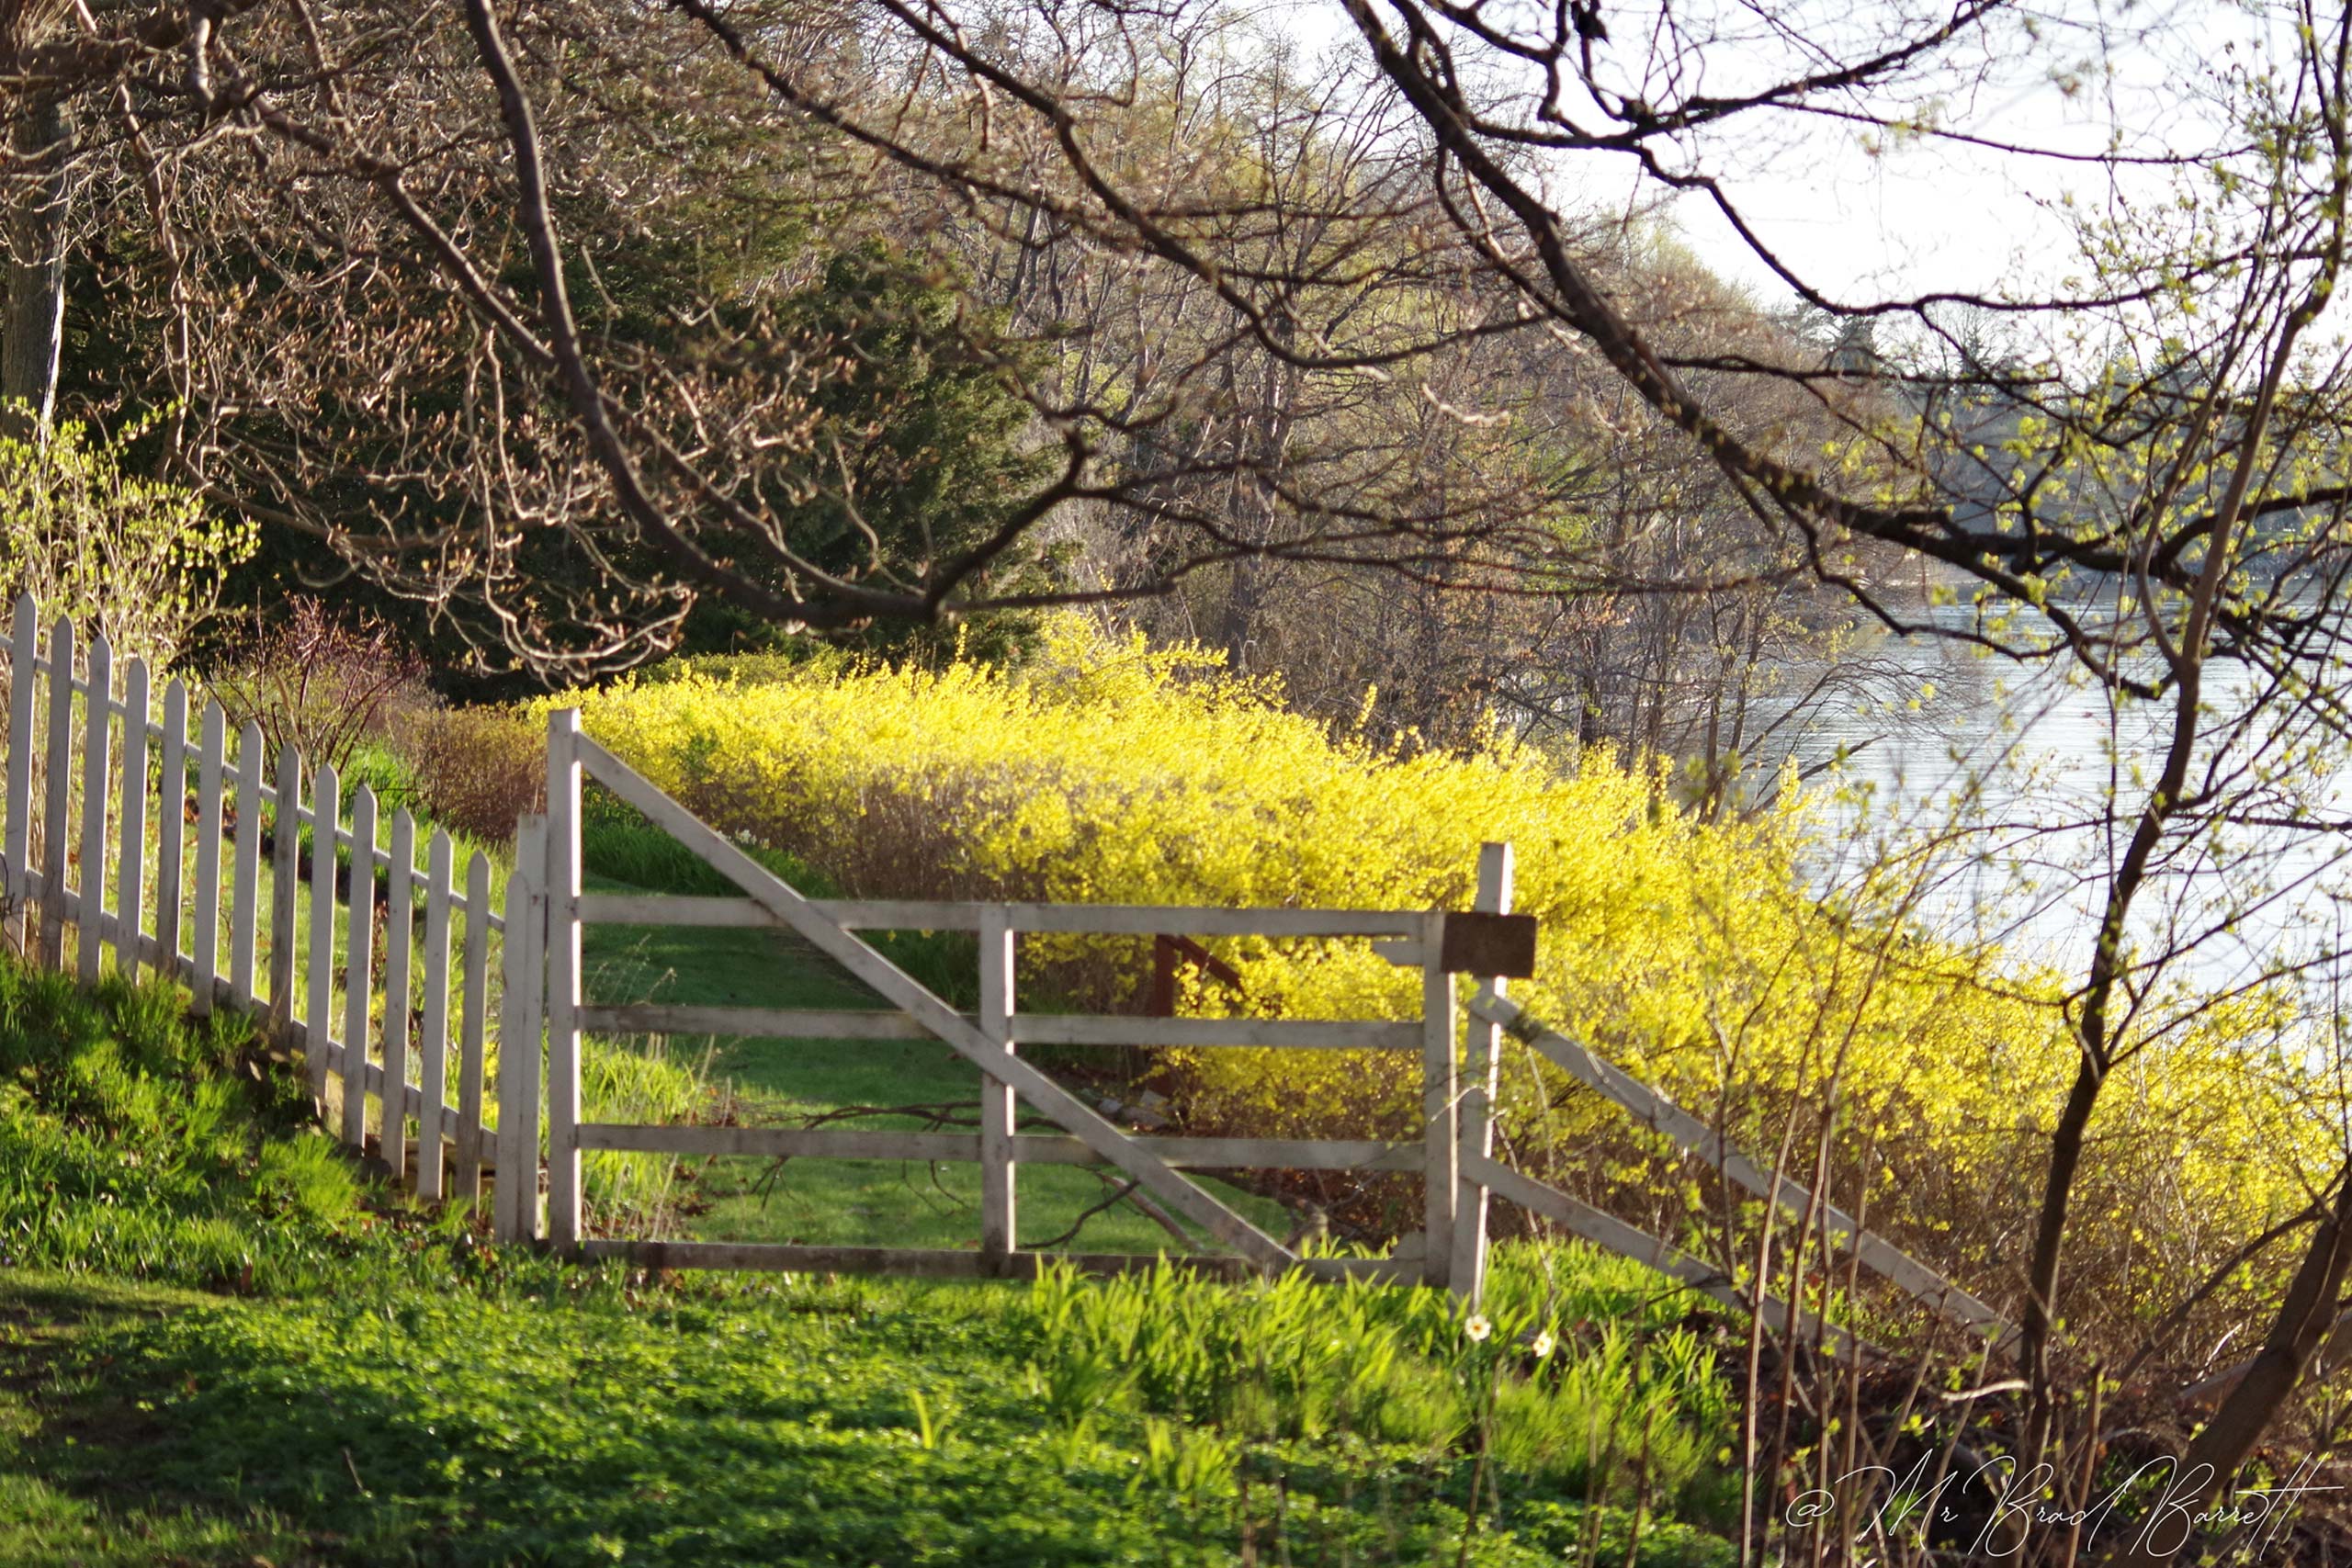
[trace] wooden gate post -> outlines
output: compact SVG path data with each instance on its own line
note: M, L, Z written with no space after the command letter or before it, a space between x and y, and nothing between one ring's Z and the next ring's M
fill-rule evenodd
M582 716L576 707L551 712L548 722L546 852L548 1149L548 1240L559 1249L575 1248L582 1236L582 1186L578 1129L581 1116L581 1075L579 1010L581 1003L582 772L579 751Z
M1454 1292L1475 1305L1481 1298L1486 1276L1487 1187L1471 1173L1490 1159L1492 1145L1492 1108L1498 1083L1500 1030L1474 1015L1469 1021L1459 1116L1461 1176L1455 1205L1450 1283ZM1510 910L1514 861L1510 844L1488 842L1481 847L1475 908L1480 913L1505 914ZM1496 976L1472 976L1473 994L1483 988L1498 997L1505 993L1506 981Z
M501 1241L528 1241L537 1235L538 1111L544 977L546 818L527 814L519 819L514 863L507 882L504 942L504 983L500 1021L493 1237Z
M1016 1245L1016 1188L1013 1143L1017 1100L1010 1084L984 1072L980 1090L982 1269L994 1277L1005 1274ZM981 1032L1008 1056L1013 1053L1012 1021L1014 1007L1015 938L1004 906L992 904L981 908L978 931L980 1002L978 1025Z
M1457 1023L1453 976L1442 965L1442 914L1430 915L1421 936L1423 983L1422 1013L1424 1087L1424 1172L1423 1281L1433 1287L1446 1286L1452 1261L1457 1188Z

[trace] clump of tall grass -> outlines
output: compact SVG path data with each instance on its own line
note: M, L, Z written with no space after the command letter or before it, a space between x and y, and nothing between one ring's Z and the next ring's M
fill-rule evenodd
M1047 1265L1034 1286L1026 1312L1031 1393L1046 1415L1074 1433L1114 1413L1168 1423L1166 1467L1214 1470L1252 1446L1351 1438L1401 1449L1426 1461L1451 1454L1477 1459L1487 1486L1507 1485L1591 1500L1661 1500L1692 1513L1712 1512L1725 1491L1721 1458L1731 1443L1731 1399L1711 1347L1688 1320L1694 1298L1633 1280L1634 1267L1579 1247L1498 1248L1498 1256L1520 1255L1481 1313L1470 1314L1444 1292L1317 1283L1300 1276L1234 1286L1211 1281L1170 1264L1103 1281L1082 1280L1070 1267ZM1606 1302L1626 1314L1590 1319L1570 1314Z
M330 1253L365 1224L366 1190L359 1170L311 1125L309 1097L293 1075L260 1057L251 1021L225 1012L192 1018L177 987L155 981L135 987L111 976L93 992L79 991L69 977L0 959L0 1263L215 1286L300 1292L318 1283Z

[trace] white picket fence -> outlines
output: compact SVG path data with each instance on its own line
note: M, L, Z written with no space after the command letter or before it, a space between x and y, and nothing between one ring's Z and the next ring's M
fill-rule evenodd
M458 886L452 840L436 828L420 850L415 822L404 807L381 823L378 798L364 784L346 797L333 765L309 773L292 747L270 759L257 723L230 742L226 713L216 700L191 715L191 693L177 677L165 682L159 708L142 660L118 660L102 635L78 649L75 626L62 617L44 635L30 597L17 602L10 647L5 838L6 936L16 951L53 970L72 965L85 986L99 980L108 949L124 977L161 971L187 985L198 1013L223 1007L257 1014L275 1041L300 1051L322 1110L337 1101L339 1136L355 1150L368 1146L424 1199L479 1199L492 1155L484 1068L495 1036L488 976L506 923L492 908L492 863L477 852ZM537 1170L536 1139L503 1168Z

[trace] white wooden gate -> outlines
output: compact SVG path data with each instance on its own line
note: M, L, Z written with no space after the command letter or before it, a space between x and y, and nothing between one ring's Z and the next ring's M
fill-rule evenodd
M574 709L550 718L548 811L542 842L519 858L534 908L546 905L548 1182L546 1238L559 1247L665 1267L850 1269L999 1275L1033 1271L1036 1259L1014 1244L1020 1164L1107 1164L1231 1251L1197 1264L1449 1281L1457 1260L1459 1029L1453 978L1445 966L1444 913L807 899L582 733ZM580 1109L580 1040L583 1031L669 1031L785 1038L937 1038L976 1065L983 1077L981 1130L972 1134L583 1123ZM982 1170L978 1251L593 1239L582 1234L581 1156L593 1150L976 1162ZM1374 939L1390 958L1422 969L1423 1017L1410 1021L1165 1019L1038 1014L1016 1007L1013 945L1022 932ZM1422 1064L1424 1131L1418 1142L1152 1137L1117 1128L1019 1055L1022 1044L1360 1049L1415 1054ZM581 998L581 929L601 921L639 925L775 926L797 932L890 1004L894 1011L834 1013L671 1006L591 1007ZM1182 1172L1187 1168L1338 1169L1421 1173L1427 1246L1412 1261L1303 1259ZM742 890L736 898L583 895L581 885L581 796L590 777L681 841ZM913 980L856 933L872 929L969 930L979 938L980 1008L968 1017ZM1016 1099L1062 1129L1055 1137L1014 1131ZM1091 1256L1082 1265L1113 1269L1149 1259Z

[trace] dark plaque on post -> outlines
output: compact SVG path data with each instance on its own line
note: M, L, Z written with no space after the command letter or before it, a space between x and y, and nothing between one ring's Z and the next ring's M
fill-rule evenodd
M1452 912L1444 916L1439 966L1448 972L1496 977L1532 978L1534 973L1538 922L1533 915Z

